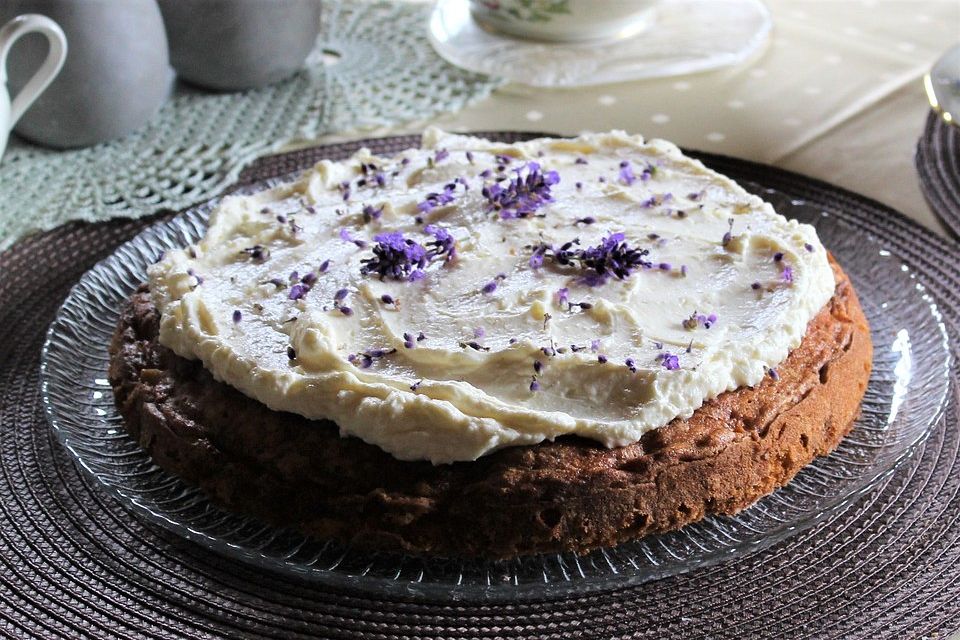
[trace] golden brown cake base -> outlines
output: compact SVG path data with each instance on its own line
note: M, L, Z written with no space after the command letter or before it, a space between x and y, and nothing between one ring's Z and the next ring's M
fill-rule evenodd
M804 340L777 369L779 380L768 377L754 388L741 388L708 402L692 416L647 433L639 443L613 450L574 436L538 445L508 448L474 461L435 466L427 462L403 462L356 438L340 438L335 424L274 411L215 380L199 363L180 358L157 342L158 315L143 287L125 308L111 346L110 381L128 430L161 467L198 486L224 507L322 538L333 538L359 546L433 554L499 557L563 550L587 551L649 534L677 529L710 514L733 514L784 484L815 457L831 452L852 427L869 378L872 350L868 325L849 280L834 262L837 284L834 297L810 323Z

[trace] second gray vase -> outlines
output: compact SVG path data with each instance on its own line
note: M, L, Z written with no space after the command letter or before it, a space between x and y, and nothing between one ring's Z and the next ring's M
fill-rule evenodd
M279 81L300 69L315 43L320 27L320 0L158 0L166 27L173 65L181 79L205 87L221 90L240 90L264 86Z

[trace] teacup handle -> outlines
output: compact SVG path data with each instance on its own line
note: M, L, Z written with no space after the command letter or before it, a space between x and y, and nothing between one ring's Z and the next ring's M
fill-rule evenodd
M6 125L11 129L27 109L47 87L60 71L66 58L67 48L66 37L58 24L49 18L36 14L24 14L15 18L0 29L0 89L6 84L6 63L8 54L14 43L21 37L29 33L36 32L43 34L49 42L49 51L43 63L12 101L10 113L10 122Z

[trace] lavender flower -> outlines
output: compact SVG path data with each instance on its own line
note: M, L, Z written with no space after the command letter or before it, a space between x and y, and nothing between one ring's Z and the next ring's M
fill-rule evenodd
M374 257L361 260L361 273L365 275L373 273L379 274L381 280L388 276L396 280L417 280L423 277L422 269L428 264L428 257L426 249L420 244L414 240L405 238L401 232L391 232L378 235L374 237L376 244L373 249Z
M428 251L428 256L431 260L435 257L446 255L445 260L449 261L456 257L456 242L450 233L445 229L436 225L429 224L422 228L424 232L433 236L434 240L427 243Z
M651 268L652 264L644 259L649 250L630 247L623 233L614 233L602 239L600 244L586 249L572 248L580 241L574 240L566 243L557 249L543 245L534 250L550 257L561 266L575 265L586 272L583 277L584 283L595 286L605 283L611 275L619 279L625 279L638 267Z
M718 319L717 315L712 313L708 315L700 314L695 312L690 316L683 320L682 324L684 328L691 331L697 329L700 325L709 330Z
M781 278L784 282L791 283L793 282L793 269L789 266L785 266L781 273Z
M348 361L356 365L358 360L360 361L359 368L369 368L375 360L385 357L398 351L394 348L389 350L383 349L371 349L358 354L349 354Z
M384 205L375 208L374 206L367 204L362 208L362 214L364 221L368 223L372 220L378 220L382 216Z
M305 297L310 288L307 286L298 283L291 287L288 293L288 300L297 300L301 299Z
M260 263L264 262L270 258L270 252L268 248L258 244L248 248L243 249L242 253L249 255L254 262Z
M624 184L628 186L632 185L637 179L629 161L625 160L619 164L619 180Z
M456 183L450 183L445 185L443 191L438 193L434 192L428 193L423 201L417 204L417 209L422 213L427 213L438 207L444 206L456 200L454 194Z
M542 245L536 249L535 249L529 260L529 266L535 270L541 268L543 263L545 251L547 250L547 245Z
M728 222L728 230L724 234L722 238L721 245L725 248L732 240L732 230L734 223L734 219L729 217Z
M668 352L665 352L658 355L657 358L661 363L662 367L668 370L676 370L680 368L678 356L672 354Z
M234 310L232 315L232 319L234 323L238 323L241 322L242 318L242 314L240 310Z
M483 187L482 194L488 200L490 211L498 211L502 219L523 218L530 216L545 205L553 201L551 187L561 181L557 171L542 172L539 163L530 162L520 168L514 169L515 177L511 178L505 185L500 182L506 178Z
M339 234L340 239L346 242L351 242L359 248L363 248L367 245L366 241L354 238L347 228L341 228Z
M780 378L779 373L774 368L770 368L769 370L768 368L768 373L771 379L775 380L773 381L778 381Z

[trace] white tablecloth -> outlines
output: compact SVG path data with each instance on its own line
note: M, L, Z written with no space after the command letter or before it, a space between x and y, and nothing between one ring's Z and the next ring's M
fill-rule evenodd
M874 198L897 209L932 229L943 231L922 197L912 161L928 108L921 77L943 51L960 40L960 0L768 0L775 26L768 46L751 61L739 66L694 75L565 90L548 90L509 85L467 110L431 122L452 130L525 129L574 134L580 131L620 128L647 136L666 138L682 146L769 163L826 180ZM417 130L423 122L402 131Z

